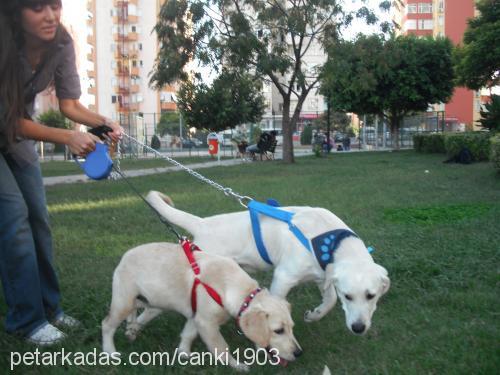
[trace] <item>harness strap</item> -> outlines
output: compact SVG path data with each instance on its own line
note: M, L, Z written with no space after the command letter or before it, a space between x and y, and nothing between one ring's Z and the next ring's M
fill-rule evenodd
M196 293L198 285L202 285L210 296L216 303L224 308L221 296L217 292L217 291L208 285L204 283L197 277L200 273L200 268L194 257L193 251L201 251L201 249L197 246L186 239L181 240L181 245L195 275L191 292L191 303L193 314L196 314L197 310L197 293Z
M289 229L308 251L312 251L309 241L299 229L292 223L292 219L295 214L270 205L251 200L248 204L249 213L251 218L252 228L257 248L262 259L267 263L271 265L273 264L269 256L263 241L259 218L259 213L284 222L288 223Z

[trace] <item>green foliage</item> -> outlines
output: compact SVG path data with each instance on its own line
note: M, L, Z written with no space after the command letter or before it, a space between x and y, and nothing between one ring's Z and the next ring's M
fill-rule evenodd
M414 148L417 152L428 153L444 153L446 152L444 143L445 135L444 133L418 133L413 135Z
M49 110L41 114L37 117L37 121L45 125L56 128L65 129L71 129L71 124L61 112L53 109L49 109Z
M260 90L260 85L252 75L224 69L220 75L216 78L210 87L202 82L185 81L179 91L178 105L187 124L198 129L206 129L212 131L220 131L235 127L241 124L259 122L264 110L264 100Z
M463 133L453 133L445 135L445 147L447 155L451 157L458 155L461 150L465 147L469 149L472 155L473 161L484 161L489 159L490 145L490 140L491 134L487 132L467 132Z
M480 110L481 117L480 122L482 127L489 130L493 132L500 132L500 95L491 95L491 102L486 104L485 107L486 111Z
M470 20L466 31L464 35L463 46L459 47L455 50L455 67L458 78L458 84L464 85L471 89L478 90L482 87L492 87L500 84L500 45L499 41L500 29L500 5L498 0L478 0L476 6L478 11L478 16Z
M320 65L305 64L303 58L307 50L314 44L327 44L338 39L343 28L356 17L362 18L371 25L377 21L376 15L361 2L357 9L346 11L337 0L313 0L298 2L286 2L286 10L280 1L255 0L249 1L176 0L168 0L163 4L155 30L159 39L160 50L151 77L150 83L158 88L176 81L188 81L189 73L186 67L189 62L194 60L219 72L222 60L227 68L253 72L257 81L265 80L275 85L283 102L284 122L283 154L285 162L293 162L293 150L292 135L303 103L311 90L316 90L319 78ZM209 122L219 129L225 121L218 121ZM389 7L388 1L382 1L381 9L387 11ZM291 105L292 99L296 99L295 110ZM203 119L199 119L193 123L201 124ZM189 88L189 92L194 92L194 88ZM205 113L207 117L212 115Z
M490 139L491 145L490 159L493 163L496 169L500 174L500 135L495 136Z
M328 52L328 59L322 73L321 93L331 99L330 103L335 110L360 114L383 114L389 120L394 143L397 147L399 140L398 134L402 119L409 113L425 111L430 103L447 102L452 95L453 87L452 50L451 42L444 38L418 38L412 35L391 37L388 41L377 35L371 36L359 36L354 42L341 42L331 45Z
M301 133L300 137L300 141L301 145L311 145L312 141L312 139L313 127L309 125L306 125Z
M162 137L166 134L178 134L179 131L180 117L178 112L169 111L162 114L156 128L156 132ZM185 131L188 128L183 124Z

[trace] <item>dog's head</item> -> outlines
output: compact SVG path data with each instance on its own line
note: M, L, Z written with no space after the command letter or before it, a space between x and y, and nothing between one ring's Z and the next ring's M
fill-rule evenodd
M333 282L345 313L347 326L354 334L363 334L367 332L371 325L371 319L373 314L376 309L379 298L388 291L390 285L390 281L387 270L383 267L375 263L368 261L356 262L342 261L334 265L333 274Z
M240 327L245 336L255 343L258 348L265 348L270 354L272 359L279 355L281 365L286 365L287 361L292 361L302 354L302 350L294 336L293 331L294 324L290 314L290 304L283 299L271 295L267 290L263 290L255 298L240 318Z

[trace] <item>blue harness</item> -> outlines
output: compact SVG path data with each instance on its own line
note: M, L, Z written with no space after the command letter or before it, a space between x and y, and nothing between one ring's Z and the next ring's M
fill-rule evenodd
M269 257L268 253L264 244L262 236L259 218L259 213L287 223L290 230L309 252L313 252L321 267L324 270L328 264L333 262L333 255L335 251L339 246L341 241L346 238L351 236L358 237L354 232L344 229L338 229L327 232L313 238L310 243L301 230L292 223L292 219L295 213L288 212L278 208L279 204L273 200L268 200L268 204L261 203L254 200L249 202L248 207L251 219L253 233L257 248L260 255L263 260L270 265L273 264Z

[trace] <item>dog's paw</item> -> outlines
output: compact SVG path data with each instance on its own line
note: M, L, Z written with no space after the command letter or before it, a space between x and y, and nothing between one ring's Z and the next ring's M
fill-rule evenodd
M313 309L315 310L309 310L305 312L304 317L304 321L308 323L314 322L320 320L322 316L320 311L317 309Z

